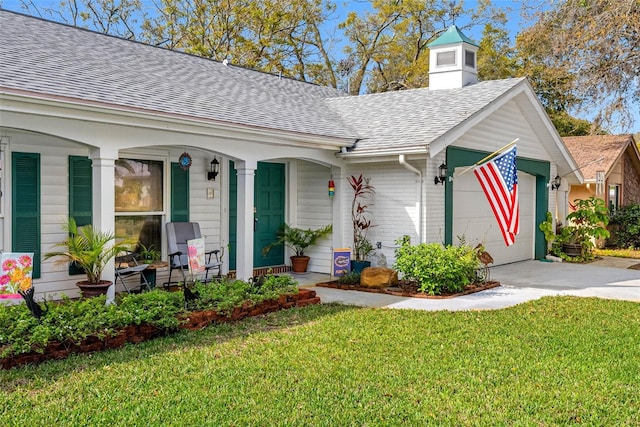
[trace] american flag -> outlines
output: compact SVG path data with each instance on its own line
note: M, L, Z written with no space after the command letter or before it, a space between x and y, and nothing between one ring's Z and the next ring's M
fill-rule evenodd
M488 200L503 236L506 245L509 246L515 243L515 237L519 232L519 212L516 157L516 146L513 147L491 160L475 168L474 172Z

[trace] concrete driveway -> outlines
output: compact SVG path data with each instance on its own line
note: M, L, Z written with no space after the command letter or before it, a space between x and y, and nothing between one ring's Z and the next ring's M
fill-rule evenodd
M494 267L491 268L491 279L501 282L500 287L468 295L445 299L408 298L354 291L347 291L318 287L313 287L323 303L335 302L370 307L403 308L425 310L472 310L504 308L549 295L571 295L585 297L597 297L636 301L640 302L640 270L626 269L630 265L640 263L640 260L614 260L605 259L591 264L552 263L533 260Z

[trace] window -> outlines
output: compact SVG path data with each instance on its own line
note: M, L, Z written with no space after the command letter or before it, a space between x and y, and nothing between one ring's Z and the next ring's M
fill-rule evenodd
M608 207L611 213L615 213L618 210L620 201L619 198L620 198L619 185L611 185L609 186L608 203Z
M116 235L132 239L148 247L152 245L155 250L162 250L161 235L163 213L163 169L164 165L162 161L151 160L119 159L115 161L115 206L116 216L115 221Z
M465 50L465 66L475 68L475 54L473 51Z
M455 51L448 51L444 52L438 52L436 58L436 66L440 67L447 66L456 65Z

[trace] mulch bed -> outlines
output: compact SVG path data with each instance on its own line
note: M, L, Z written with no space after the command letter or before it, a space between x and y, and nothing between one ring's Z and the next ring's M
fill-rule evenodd
M400 281L395 287L377 288L370 288L357 285L350 285L342 284L337 281L330 281L332 282L319 283L315 286L346 290L350 290L391 295L405 297L435 299L446 299L466 295L500 286L500 282L496 281L490 281L483 283L476 283L468 285L464 291L456 293L444 293L440 295L430 295L423 292L419 292L416 285L410 282Z
M640 270L640 264L635 264L633 265L628 267L628 269L639 270Z

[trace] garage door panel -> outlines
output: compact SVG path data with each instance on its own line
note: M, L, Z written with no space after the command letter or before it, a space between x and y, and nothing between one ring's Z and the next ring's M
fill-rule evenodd
M525 173L518 172L520 217L520 232L516 237L516 243L509 247L506 246L492 210L475 176L471 173L454 177L453 206L453 243L458 244L461 237L468 244L474 246L482 242L487 250L493 256L496 265L534 258L535 215L535 177Z

